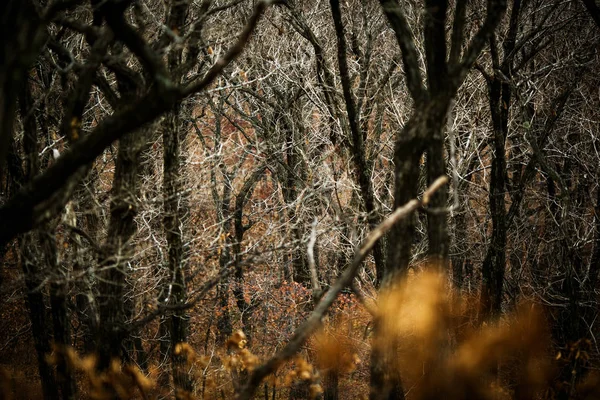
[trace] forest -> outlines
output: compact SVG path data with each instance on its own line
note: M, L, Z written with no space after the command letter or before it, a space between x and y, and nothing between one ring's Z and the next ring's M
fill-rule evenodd
M600 287L600 3L596 0L155 0L3 0L0 5L0 235L0 399L262 399L267 400L600 399L599 297Z

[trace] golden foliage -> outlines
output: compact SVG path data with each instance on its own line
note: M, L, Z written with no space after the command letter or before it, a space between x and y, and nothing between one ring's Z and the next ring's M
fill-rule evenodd
M551 370L547 361L550 341L543 316L538 307L527 303L522 303L514 313L497 321L478 325L472 317L475 303L469 299L452 293L445 276L434 269L411 275L403 281L390 286L380 297L378 318L380 331L375 333L375 345L397 354L397 363L389 364L389 368L398 368L405 387L412 387L411 398L423 399L440 397L449 398L491 399L520 397L522 393L541 393L550 380Z
M136 365L122 365L118 360L113 360L105 371L97 368L97 357L94 355L88 355L81 358L72 347L62 347L54 346L51 354L47 356L47 362L52 365L57 365L62 362L72 371L81 373L86 377L89 387L89 397L96 400L114 399L115 395L122 399L131 399L138 398L139 393L144 398L148 398L147 394L156 386L154 377L145 375Z
M355 351L354 345L349 337L349 333L339 329L344 324L343 322L334 325L326 327L313 336L311 342L315 352L315 361L318 368L324 371L333 371L337 373L349 373L353 371L360 362L360 360Z
M435 270L412 274L382 291L374 314L375 327L371 334L371 345L385 353L386 376L400 376L409 399L552 399L559 390L572 394L567 398L590 399L600 398L600 374L590 373L579 384L557 380L557 365L566 365L573 369L573 377L580 372L575 369L588 364L593 343L584 339L568 345L559 352L554 351L542 310L537 304L523 302L511 313L496 321L478 323L475 300L453 293L445 276ZM369 337L361 326L368 323L368 314L357 317L358 310L348 307L352 314L334 313L327 324L309 340L306 353L281 366L278 373L266 379L266 383L275 388L303 387L311 398L319 398L328 380L321 377L332 374L355 386L368 379L357 355L367 349L359 348ZM248 348L248 337L239 329L226 341L224 349L210 356L198 354L189 343L178 343L172 352L181 359L181 371L196 383L191 391L176 390L176 398L191 399L232 398L244 385L244 381L260 364L259 357ZM79 356L73 348L55 348L46 360L53 365L63 364L87 380L86 395L93 399L123 398L157 398L166 394L168 389L157 386L158 366L150 367L147 374L135 366L113 361L107 369L100 372L95 355ZM0 369L0 399L10 399L17 386L9 373Z

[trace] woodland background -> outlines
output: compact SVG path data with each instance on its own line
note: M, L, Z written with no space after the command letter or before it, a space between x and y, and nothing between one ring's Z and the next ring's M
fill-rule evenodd
M600 261L600 7L595 0L356 0L258 2L249 0L5 0L0 7L0 331L0 397L59 399L92 398L388 399L419 398L599 398L600 351L596 342Z

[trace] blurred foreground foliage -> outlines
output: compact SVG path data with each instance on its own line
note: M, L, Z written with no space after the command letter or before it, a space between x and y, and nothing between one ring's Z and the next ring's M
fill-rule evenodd
M600 399L600 376L589 360L592 342L584 338L558 351L553 345L543 309L539 304L524 301L512 312L495 321L479 321L475 299L458 294L450 288L446 275L436 272L410 273L407 279L383 289L377 301L362 298L364 306L380 324L381 334L375 336L369 323L364 331L364 336L374 346L381 346L392 360L389 377L397 376L407 389L406 399ZM174 354L185 360L179 367L190 379L192 391L160 386L160 369L154 365L143 371L135 364L124 364L114 360L107 369L99 371L96 354L80 355L72 347L60 348L55 346L46 361L51 365L65 364L79 377L79 398L102 399L156 399L172 396L178 399L201 399L234 398L244 387L244 381L263 362L248 347L248 339L242 331L235 331L218 354L199 354L188 342L175 346ZM328 376L345 376L355 380L368 378L355 372L364 362L358 357L360 344L349 332L352 322L346 318L333 323L326 317L320 330L314 334L302 353L281 366L278 374L267 378L265 384L277 388L305 387L305 395L312 399L327 398ZM22 377L0 369L0 399L37 398ZM340 393L338 398L367 398L362 393ZM561 370L571 369L571 381L561 380ZM274 398L282 398L287 392L281 389ZM356 382L357 387L366 387L368 382Z

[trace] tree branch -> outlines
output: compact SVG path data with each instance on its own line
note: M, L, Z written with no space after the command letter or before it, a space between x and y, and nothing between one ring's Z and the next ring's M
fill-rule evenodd
M451 47L449 59L449 65L453 68L459 62L461 50L463 44L464 34L464 29L466 18L467 0L457 0L456 5L451 37Z
M600 28L600 7L597 5L595 0L582 0L588 12L593 19L597 27Z
M241 53L265 8L274 2L259 2L238 40L225 56L210 69L201 81L182 89L177 87L159 86L152 89L130 107L104 120L88 135L78 141L56 161L57 162L23 188L0 209L0 248L20 233L26 232L42 222L54 216L54 211L60 210L69 197L55 196L64 186L73 184L73 176L103 152L105 148L125 134L157 119L177 102L188 96L203 90L210 85L228 64ZM74 178L81 178L80 174Z
M453 79L455 87L459 87L474 64L497 26L501 20L506 10L507 6L506 0L488 0L487 5L487 13L486 18L483 24L475 35L467 49L460 65L456 71L450 71L454 75Z
M391 26L395 33L398 42L402 52L403 63L409 91L414 101L419 102L425 98L426 92L423 83L420 71L417 52L412 31L400 6L395 0L380 0L380 3L387 18Z
M426 8L424 30L424 44L426 57L428 89L431 95L442 92L447 85L448 66L446 62L446 56L447 52L445 28L447 5L447 0L426 0Z
M258 2L244 29L240 35L237 41L229 50L229 51L218 60L214 64L199 82L194 83L183 89L183 98L203 90L216 79L227 65L241 53L254 30L263 12L269 5L279 3L279 0L268 0Z
M435 192L448 182L446 175L435 180L431 186L424 192L422 200L414 199L396 210L367 236L355 253L353 261L323 296L321 300L307 320L298 328L286 346L265 363L254 370L247 383L238 396L238 400L250 400L264 378L276 371L281 364L293 356L319 326L323 317L338 295L344 288L351 286L354 279L364 259L379 240L397 223L411 214L420 207L426 206Z

